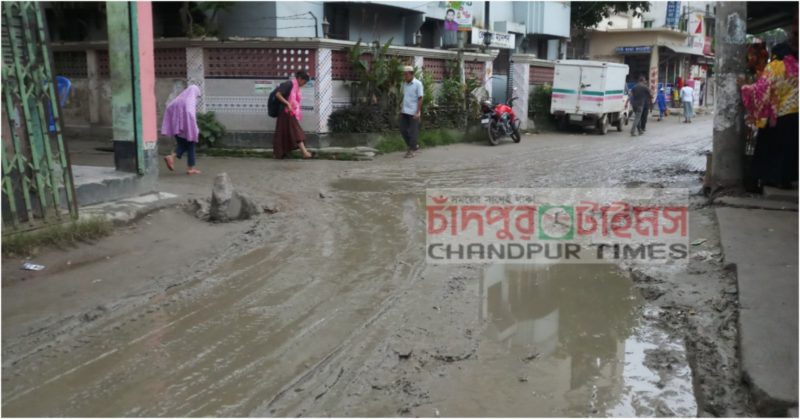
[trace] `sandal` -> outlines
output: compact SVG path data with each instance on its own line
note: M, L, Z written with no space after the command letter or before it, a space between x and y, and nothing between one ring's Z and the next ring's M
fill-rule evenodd
M188 170L187 171L187 175L192 175L201 174L201 171L196 169L190 169Z
M174 171L174 160L172 156L170 155L164 157L165 162L167 167L170 171Z

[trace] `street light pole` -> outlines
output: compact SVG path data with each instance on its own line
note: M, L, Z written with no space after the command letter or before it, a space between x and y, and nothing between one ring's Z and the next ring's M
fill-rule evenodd
M745 158L744 115L738 80L743 77L746 66L746 36L747 2L717 2L717 16L715 30L715 98L713 129L712 170L711 169L712 189L742 187Z

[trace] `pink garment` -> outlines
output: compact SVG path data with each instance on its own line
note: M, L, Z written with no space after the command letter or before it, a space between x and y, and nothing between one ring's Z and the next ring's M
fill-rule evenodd
M161 134L167 136L179 136L191 142L198 142L199 130L196 119L196 114L197 98L201 96L200 88L194 85L190 85L174 99L168 104L163 116Z
M301 122L302 118L301 99L300 86L299 86L296 78L292 78L292 89L288 99L289 102L295 110L294 114L297 120ZM288 107L285 111L289 112Z

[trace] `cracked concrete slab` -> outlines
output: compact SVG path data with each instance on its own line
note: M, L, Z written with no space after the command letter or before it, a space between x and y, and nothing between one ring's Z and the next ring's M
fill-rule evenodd
M798 261L798 221L796 212L732 208L716 208L726 263L735 266L738 280L740 308L739 322L740 352L744 377L750 385L755 404L760 414L771 416L784 416L790 408L798 405Z

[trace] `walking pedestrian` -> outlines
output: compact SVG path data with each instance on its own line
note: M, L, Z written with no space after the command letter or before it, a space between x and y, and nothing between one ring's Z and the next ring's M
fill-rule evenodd
M299 123L302 119L301 98L300 89L307 84L310 78L306 72L301 70L295 73L295 77L279 85L276 90L275 97L280 103L273 142L273 159L283 159L293 150L300 149L305 160L312 156L305 146L305 134Z
M659 114L658 121L661 121L665 115L666 111L666 98L663 86L657 94L656 99L656 103L659 110Z
M648 100L644 105L642 113L642 117L640 119L640 126L641 132L646 132L646 126L648 117L652 106L650 100Z
M687 83L680 91L680 98L683 106L684 114L684 123L690 123L693 116L694 89Z
M399 124L401 134L407 146L407 152L404 158L409 158L414 157L416 152L419 148L418 141L424 90L423 85L419 80L414 77L414 68L410 66L404 66L403 100Z
M646 84L646 80L644 77L640 77L638 82L631 90L631 104L634 114L631 129L631 135L636 136L638 131L639 135L643 133L641 122L642 118L644 118L644 111L646 104L651 103L651 96L649 88Z
M197 98L202 95L198 86L190 85L168 104L163 116L161 134L167 136L174 136L177 144L175 150L169 155L164 158L166 165L170 171L174 171L174 158L180 158L187 153L187 175L193 175L202 173L195 168L196 162L195 149L199 139L199 130L196 119Z

